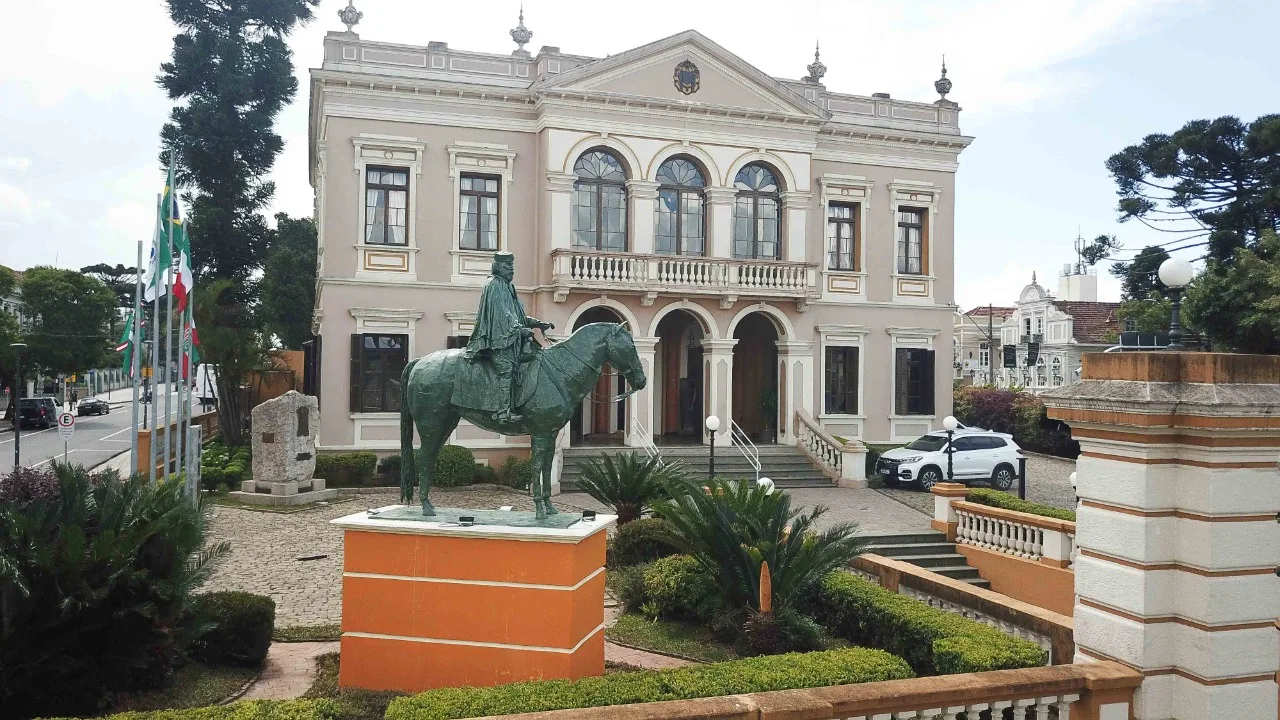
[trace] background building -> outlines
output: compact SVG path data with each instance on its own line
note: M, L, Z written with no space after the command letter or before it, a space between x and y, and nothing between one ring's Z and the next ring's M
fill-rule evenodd
M603 400L623 389L621 377L607 376L564 434L569 443L705 442L702 417L730 418L756 439L794 444L798 413L807 413L835 434L880 442L909 440L939 425L952 406L947 362L952 336L954 178L959 153L973 140L961 134L945 71L934 103L830 92L821 82L826 70L816 55L804 80L774 79L694 30L600 59L543 47L535 56L522 48L529 38L523 23L511 33L521 46L509 55L468 52L437 42L413 46L368 41L349 31L326 35L323 65L310 73L310 158L319 234L319 279L315 317L322 414L320 448L398 450L399 373L406 359L465 344L495 249L516 253L516 287L529 314L555 323L560 338L589 321L625 322L632 331L650 381L644 390L617 404ZM463 422L453 437L483 458L527 449L527 439L498 437Z
M1001 345L1017 347L1017 368L1007 368L999 361L998 385L1003 387L1022 386L1033 392L1072 383L1079 379L1082 353L1100 352L1116 344L1121 328L1115 313L1120 303L1097 301L1096 276L1064 274L1060 280L1060 293L1074 299L1059 299L1039 284L1033 272L1032 282L1022 290L1015 308L1001 327ZM1030 343L1040 344L1035 362L1027 363Z
M997 306L979 306L963 314L956 314L954 320L953 379L972 385L994 385L1002 369L999 348L999 334L1004 323L1014 313L1014 308ZM989 342L988 327L996 342ZM990 356L993 343L996 347L994 359Z

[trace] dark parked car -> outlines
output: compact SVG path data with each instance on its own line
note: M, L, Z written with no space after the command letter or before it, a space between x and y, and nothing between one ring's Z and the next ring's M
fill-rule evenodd
M44 429L50 428L57 422L58 404L53 397L39 397L35 398L20 398L17 403L22 428L38 427Z
M82 416L89 415L101 415L108 414L110 410L109 405L106 401L99 398L91 398L87 400L81 401L77 404L78 415Z

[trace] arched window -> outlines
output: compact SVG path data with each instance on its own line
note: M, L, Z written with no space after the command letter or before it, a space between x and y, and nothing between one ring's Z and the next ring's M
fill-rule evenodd
M574 172L578 178L574 186L572 226L572 241L575 248L617 252L624 252L627 248L627 225L626 170L620 160L608 150L594 149L583 154L575 163Z
M734 207L733 240L733 256L739 258L777 260L780 256L780 203L779 184L773 172L762 164L753 163L745 166L737 173L734 184L737 191Z
M703 255L705 251L705 234L704 189L706 185L705 177L697 165L687 157L677 156L667 160L658 168L657 179L660 184L655 214L655 251L661 254L690 255Z

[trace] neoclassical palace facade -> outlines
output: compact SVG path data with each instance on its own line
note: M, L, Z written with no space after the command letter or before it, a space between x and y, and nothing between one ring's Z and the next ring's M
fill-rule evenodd
M465 344L495 249L517 255L515 284L529 314L556 324L551 341L590 321L624 322L631 329L650 380L645 390L613 404L622 378L607 375L564 434L563 443L706 442L705 415L731 419L757 442L794 443L803 417L835 434L875 442L903 441L939 426L951 407L954 179L959 153L973 140L958 131L959 106L944 98L951 81L938 80L939 101L922 102L830 92L821 82L825 69L817 57L803 80L772 78L694 30L600 59L567 54L552 46L504 55L455 50L441 41L415 46L370 41L349 30L325 36L323 66L311 70L309 140L320 255L315 327L321 406L320 449L398 449L399 373L406 359ZM453 438L489 461L528 449L526 438L501 438L463 423Z

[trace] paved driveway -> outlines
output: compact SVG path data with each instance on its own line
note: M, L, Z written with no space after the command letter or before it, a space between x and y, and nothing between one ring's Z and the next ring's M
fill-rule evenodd
M1069 481L1070 474L1075 471L1075 461L1040 455L1028 455L1027 468L1027 499L1055 507L1071 510L1075 509L1075 495ZM921 512L927 512L931 517L933 510L932 494L909 488L894 489L882 488L879 492ZM1012 491L1016 495L1017 489L1016 483Z

